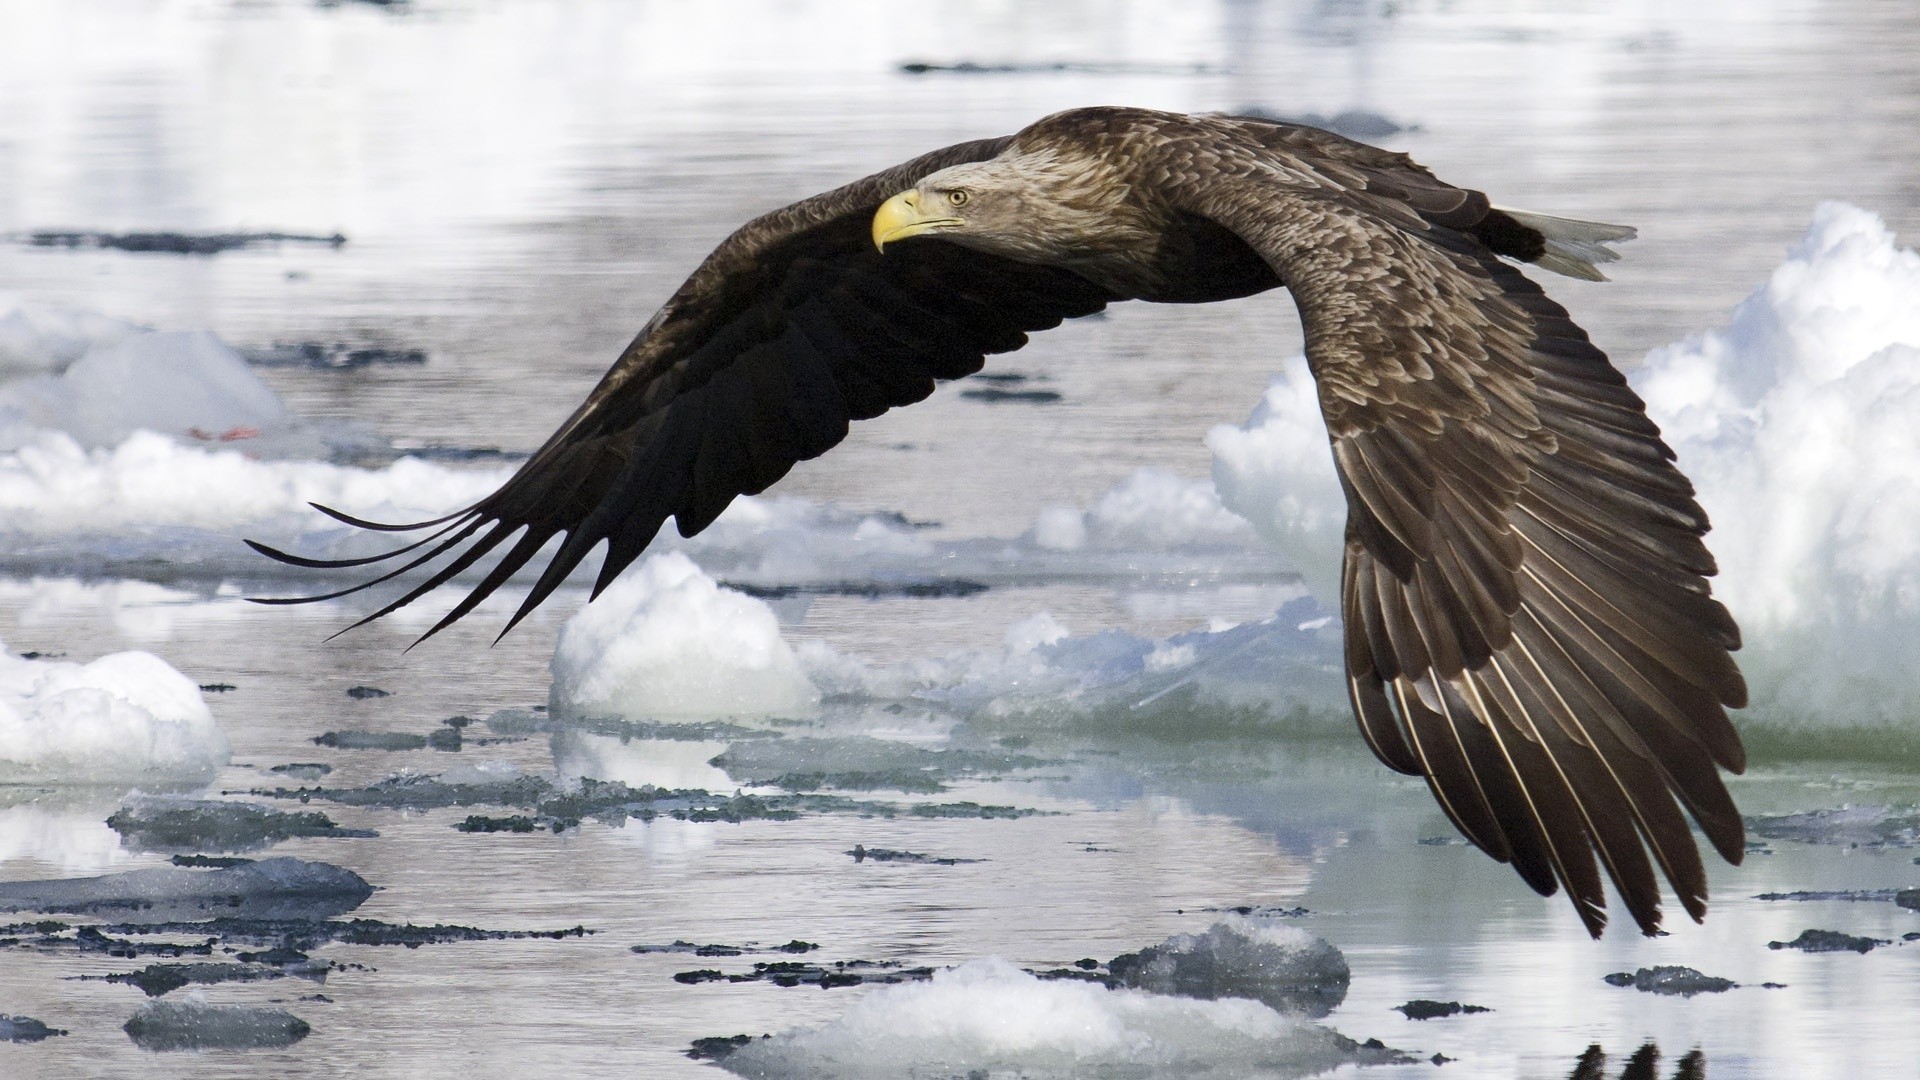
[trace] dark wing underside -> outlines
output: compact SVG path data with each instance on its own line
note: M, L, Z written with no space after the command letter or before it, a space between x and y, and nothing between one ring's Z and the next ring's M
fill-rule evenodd
M1223 224L1264 255L1294 292L1349 513L1341 600L1352 703L1368 743L1391 768L1422 775L1460 832L1546 895L1564 883L1586 927L1597 937L1606 921L1601 865L1645 933L1659 926L1659 891L1649 851L1694 919L1705 913L1705 872L1677 798L1728 861L1741 861L1744 829L1715 766L1740 771L1745 755L1725 708L1745 704L1745 686L1728 652L1738 647L1737 628L1706 585L1715 567L1701 540L1708 523L1637 395L1560 306L1489 248L1489 230L1510 228L1479 194L1447 188L1399 156L1361 147L1352 162L1300 162L1283 146L1273 168L1257 155L1220 158L1168 181L1178 205Z
M467 614L558 536L562 542L506 629L539 605L598 543L607 543L594 594L637 558L670 516L689 537L709 525L737 495L758 493L785 475L795 462L818 456L846 437L849 423L927 398L940 380L978 372L986 355L1019 349L1031 333L1098 310L1115 297L1067 270L1019 263L941 243L906 244L881 257L870 240L870 220L881 201L940 167L993 157L1005 139L953 146L757 219L722 243L643 330L576 413L498 491L465 510L437 520L398 526L367 522L321 508L346 523L392 532L438 527L424 540L366 560L312 560L253 543L271 558L301 566L333 568L389 564L378 577L331 594L270 602L296 603L344 596L445 559L424 578L361 623L383 616L444 584L512 540L491 570L423 638Z

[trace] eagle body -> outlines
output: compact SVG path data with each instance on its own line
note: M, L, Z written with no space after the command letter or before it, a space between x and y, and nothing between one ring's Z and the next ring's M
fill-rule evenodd
M558 544L507 629L545 599L597 544L607 545L594 593L635 560L669 518L689 537L711 523L736 495L757 493L844 438L850 422L918 401L1042 330L1124 300L1202 304L1287 287L1299 309L1333 460L1349 505L1340 593L1349 695L1362 735L1386 766L1422 777L1461 833L1545 895L1563 886L1595 937L1607 923L1603 871L1643 932L1660 925L1658 867L1691 917L1704 917L1707 880L1687 815L1728 862L1741 861L1744 828L1719 774L1744 768L1744 751L1726 712L1745 703L1736 625L1708 589L1707 520L1637 395L1581 329L1515 263L1592 279L1630 229L1494 208L1483 193L1446 184L1408 158L1313 128L1252 118L1101 107L1056 113L1011 136L952 145L749 221L718 246L650 320L579 409L496 493L445 518L395 527L332 514L367 529L432 529L425 538L371 559L321 561L254 545L269 556L308 567L397 566L328 599L440 562L370 620L423 596L504 546L496 562L429 634L464 616L557 538Z

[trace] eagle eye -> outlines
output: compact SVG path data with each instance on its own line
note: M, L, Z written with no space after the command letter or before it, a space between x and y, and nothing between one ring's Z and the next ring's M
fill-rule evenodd
M957 207L965 205L968 202L969 196L965 190L955 189L947 192L947 197L951 205Z

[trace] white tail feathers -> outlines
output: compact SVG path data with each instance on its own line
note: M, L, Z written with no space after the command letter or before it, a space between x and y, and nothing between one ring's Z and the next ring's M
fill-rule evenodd
M1638 234L1634 227L1571 219L1501 208L1504 213L1524 227L1537 231L1544 236L1546 251L1532 262L1542 268L1567 276L1596 281L1607 280L1596 264L1614 261L1620 256L1606 244L1633 239Z

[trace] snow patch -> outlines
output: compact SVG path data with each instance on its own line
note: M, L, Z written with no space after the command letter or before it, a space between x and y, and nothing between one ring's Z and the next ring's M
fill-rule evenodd
M1227 545L1243 547L1255 538L1247 520L1224 506L1212 482L1188 480L1160 468L1139 469L1106 492L1085 512L1064 505L1045 508L1026 535L1036 547L1051 551L1156 551Z
M683 553L655 555L628 571L563 626L551 664L550 708L557 714L576 716L764 717L801 715L812 712L819 697L791 647L782 639L774 612L763 601L720 587Z
M186 791L209 784L230 759L229 747L195 684L158 657L138 650L112 654L85 664L12 656L0 645L0 784L43 784L139 787L152 791Z
M1313 380L1302 356L1276 376L1244 425L1216 425L1205 438L1213 454L1213 482L1225 507L1244 518L1298 570L1312 595L1328 611L1337 609L1346 507L1335 470Z
M145 328L95 312L45 305L7 294L0 294L0 374L35 373L61 370L97 346L112 345L134 335L146 332Z
M883 987L854 1002L840 1018L824 1026L752 1041L722 1060L722 1067L739 1075L760 1078L1003 1075L1062 1077L1126 1075L1219 1075L1306 1076L1351 1062L1395 1060L1394 1051L1360 1046L1333 1031L1246 1000L1196 1001L1065 980L1041 980L995 957L935 973L929 982Z
M1911 724L1920 707L1920 571L1920 253L1901 248L1876 214L1831 201L1818 207L1809 230L1765 283L1736 307L1727 325L1653 352L1634 379L1715 525L1708 542L1722 569L1714 588L1742 625L1748 644L1738 656L1752 688L1753 714L1768 719Z

